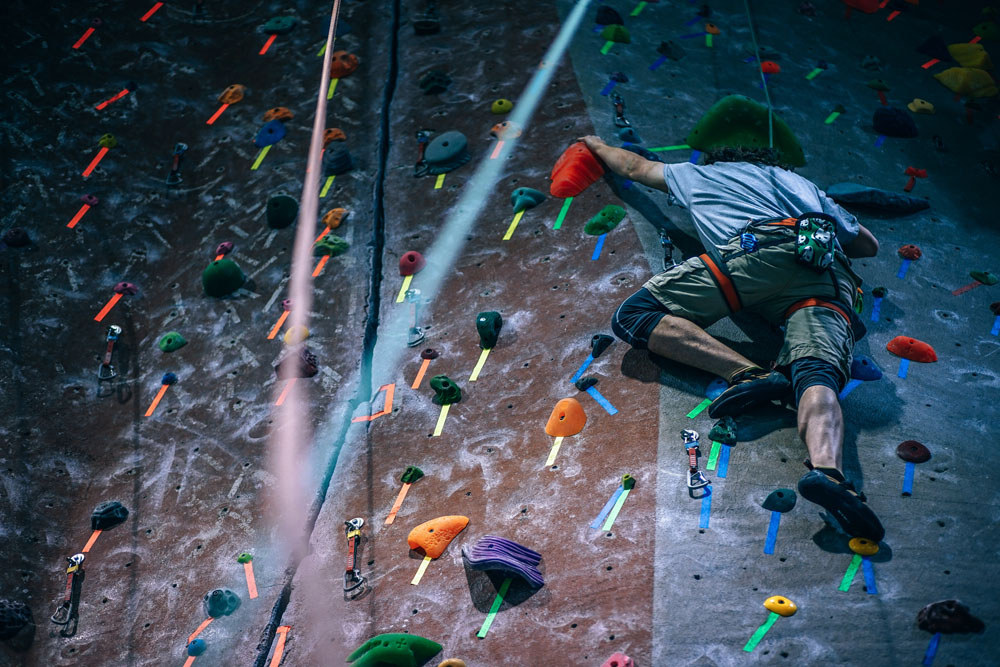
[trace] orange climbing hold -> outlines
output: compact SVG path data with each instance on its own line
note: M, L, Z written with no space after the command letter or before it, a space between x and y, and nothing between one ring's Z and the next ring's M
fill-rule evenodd
M263 120L267 122L274 120L286 121L294 118L294 114L287 107L276 107L269 110L263 114Z
M220 103L227 104L233 104L243 99L246 88L244 85L234 84L229 86L219 95L218 100Z
M335 208L325 213L321 220L328 229L335 229L340 226L349 213L347 209L343 208Z
M413 550L422 549L425 555L433 559L440 557L443 552L454 538L468 525L469 521L468 517L457 515L439 517L423 523L412 529L407 538L408 546Z
M545 430L548 435L558 437L566 437L575 435L581 432L586 422L586 416L582 405L575 398L566 398L560 400L556 405L546 424Z
M704 27L706 33L713 35L719 35L721 32L719 28L713 23L706 23Z
M604 169L597 157L580 141L570 146L560 157L554 166L550 176L551 180L550 193L555 197L564 198L577 196L590 185L597 181L604 174Z
M924 363L936 362L938 359L935 351L929 344L910 337L902 336L897 336L887 343L887 350L895 355L908 360Z
M331 54L330 77L336 79L344 78L354 72L359 67L359 59L354 55L344 50L336 51Z
M346 134L339 128L327 128L324 132L323 140L324 148L334 141L346 141Z

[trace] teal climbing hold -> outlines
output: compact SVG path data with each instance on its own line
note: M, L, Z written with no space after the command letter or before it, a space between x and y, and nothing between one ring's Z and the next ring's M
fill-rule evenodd
M764 148L769 147L769 124L767 107L747 97L739 95L730 95L721 99L706 112L686 139L686 144L699 151L725 147ZM806 162L802 147L788 125L776 113L773 117L773 128L774 146L779 152L783 163L789 166L805 166Z
M998 280L997 276L987 271L974 270L970 272L970 277L979 282L985 285L990 286L997 284Z
M493 311L486 311L478 313L476 321L476 325L480 338L480 347L483 349L492 349L496 345L503 323L500 313Z
M299 205L297 200L293 197L286 194L281 193L271 196L268 200L266 210L266 216L268 224L271 228L278 229L286 228L295 222L298 212Z
M793 490L786 488L779 488L769 494L761 506L766 510L784 513L789 511L794 508L797 498L796 494Z
M233 260L226 258L214 261L205 268L202 274L202 282L205 293L213 297L224 297L238 290L246 281L246 277L238 265Z
M709 439L729 446L733 446L737 443L736 430L736 424L734 420L731 416L726 416L715 424L710 431L709 435Z
M268 20L263 27L263 31L268 34L287 34L294 28L297 23L297 19L292 16L276 16Z
M542 203L545 199L545 195L540 191L532 188L522 187L514 190L511 195L511 203L515 213L535 207Z
M431 378L430 383L431 388L435 391L435 397L431 400L438 405L447 405L460 402L462 395L460 387L445 375L438 375Z
M346 661L354 667L420 667L442 650L442 645L418 635L403 633L384 633L371 638L350 654Z
M624 218L626 213L624 208L616 205L607 205L590 220L586 224L584 228L585 233L597 236L607 233L616 227Z
M164 352L172 352L181 348L187 344L187 340L176 331L171 331L163 335L158 344L159 348Z
M314 244L313 251L314 256L321 256L326 255L333 257L343 254L349 249L349 245L347 241L336 235L328 234Z

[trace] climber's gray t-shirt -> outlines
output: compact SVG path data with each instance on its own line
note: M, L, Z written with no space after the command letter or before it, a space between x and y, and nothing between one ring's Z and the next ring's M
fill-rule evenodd
M842 247L854 240L859 232L859 224L856 218L833 201L812 182L787 170L771 166L760 166L744 162L726 162L702 166L688 163L664 164L663 173L669 192L678 204L688 209L700 238L707 250L712 245L722 248L732 238L742 233L750 221L772 218L796 217L807 212L824 212L837 220L837 239Z

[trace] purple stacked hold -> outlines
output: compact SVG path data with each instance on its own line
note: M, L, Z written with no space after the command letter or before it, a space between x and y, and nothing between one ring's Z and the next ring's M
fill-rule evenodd
M502 571L511 575L520 577L534 588L541 588L544 584L544 580L537 567L541 560L540 554L511 540L493 536L484 536L470 549L463 547L462 553L472 569L482 571Z

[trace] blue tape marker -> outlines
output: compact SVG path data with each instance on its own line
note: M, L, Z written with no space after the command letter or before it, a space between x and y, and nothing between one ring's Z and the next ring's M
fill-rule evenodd
M899 270L897 274L897 278L904 279L911 262L912 261L908 259L904 259Z
M590 526L591 529L600 529L602 524L623 492L624 492L624 487L620 485L612 495L595 520Z
M881 147L884 143L885 139L885 135L879 135L876 140L874 144L875 147Z
M781 513L776 511L772 511L764 548L764 553L769 555L774 554L775 544L780 522Z
M697 150L693 150L689 160L693 164L697 164L699 159L700 159L701 151Z
M763 83L759 82L755 83L757 87L763 89L765 84L769 81L770 74L766 73L762 73L763 75L763 79L764 79Z
M719 478L725 479L727 476L731 448L733 447L723 444L720 450L718 465L717 476Z
M908 367L910 362L906 359L901 359L900 365L898 373L898 377L903 378L907 378Z
M703 20L704 19L700 16L695 16L695 17L689 20L683 24L687 27L691 27L690 26Z
M699 528L704 529L708 529L709 525L711 506L712 487L710 485L706 487L706 495L702 498L699 524Z
M649 66L649 71L654 71L661 66L666 62L667 58L666 56L661 56Z
M605 26L600 25L596 25L593 29L593 32L596 33L602 32Z
M911 496L912 494L913 483L915 468L915 464L912 462L906 462L905 466L904 479L902 491L902 495L907 496Z
M868 557L862 557L862 566L867 593L873 595L878 594L874 573L873 565Z
M882 298L880 297L875 297L873 301L871 316L871 321L875 322L879 321L880 315L880 310Z
M757 56L753 55L743 59L742 63L749 63L753 62L757 60Z
M589 366L594 360L593 354L590 354L583 363L574 375L571 377L570 382L575 383L583 374Z
M600 95L607 96L616 85L616 80L610 80L600 92Z
M709 33L702 31L701 32L685 34L680 36L679 39L689 39L701 37Z
M839 395L839 399L842 401L857 387L861 385L863 381L855 379L851 379L845 386Z
M992 329L991 328L990 334L996 336L1000 335L1000 314L995 319Z
M601 394L593 386L586 389L587 393L591 395L597 403L601 405L610 415L614 415L618 413L618 410Z
M595 261L599 259L606 238L606 234L602 234L598 237L596 245L591 258L592 261Z
M922 664L925 667L932 665L937 652L941 637L941 633L935 633L928 644Z

